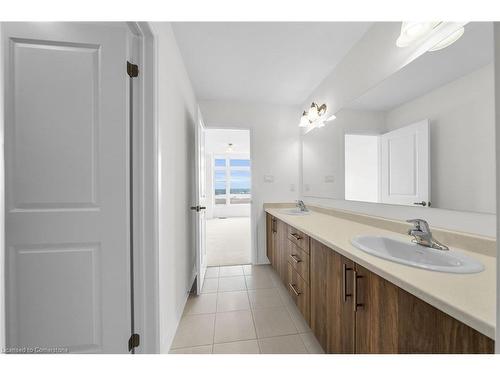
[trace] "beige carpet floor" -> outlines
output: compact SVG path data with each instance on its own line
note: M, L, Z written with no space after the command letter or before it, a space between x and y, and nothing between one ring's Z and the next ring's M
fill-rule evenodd
M207 262L208 266L215 266L236 265L247 264L251 263L251 254L250 218L248 217L234 217L236 218L216 219L211 219L206 221L206 234L207 256Z

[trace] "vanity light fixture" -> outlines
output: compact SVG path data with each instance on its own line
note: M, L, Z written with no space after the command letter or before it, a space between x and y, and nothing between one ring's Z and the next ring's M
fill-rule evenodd
M437 35L445 33L451 29L451 31L432 47L427 50L430 51L436 51L447 47L459 39L464 33L464 23L446 22L402 22L400 35L396 41L396 45L401 48L407 47L411 45L432 37L436 37Z
M304 110L300 120L299 127L311 129L315 127L323 127L325 124L325 122L335 119L334 115L330 116L329 118L325 120L324 117L327 111L327 105L323 103L320 107L314 101L308 111Z

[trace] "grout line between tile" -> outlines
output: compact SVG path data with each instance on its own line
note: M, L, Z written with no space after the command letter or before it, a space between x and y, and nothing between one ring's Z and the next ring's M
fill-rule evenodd
M217 316L217 310L218 300L219 296L218 295L219 293L217 291L216 300L216 305L215 309L216 309L213 326L212 344L212 355L213 353L213 348L215 341L216 326Z
M247 297L250 308L251 315L254 328L255 335L257 342L257 343L259 350L259 354L262 354L262 351L260 345L257 331L256 326L253 310L251 307L251 302L250 302L248 290L247 291Z
M170 353L171 350L179 350L191 348L197 348L201 347L210 346L212 347L212 352L213 350L213 344L204 344L200 345L188 346L183 347L179 347L174 349L170 349L168 354L177 354L175 353ZM210 354L212 354L211 352Z

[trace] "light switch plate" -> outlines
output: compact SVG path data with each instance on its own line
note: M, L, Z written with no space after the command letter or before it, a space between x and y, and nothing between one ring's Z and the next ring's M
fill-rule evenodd
M264 175L264 182L269 183L275 182L274 181L274 176L272 175Z

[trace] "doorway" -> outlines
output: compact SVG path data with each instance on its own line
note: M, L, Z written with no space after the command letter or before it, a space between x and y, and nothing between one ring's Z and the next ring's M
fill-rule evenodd
M207 266L226 266L248 264L252 262L251 245L251 201L252 193L250 141L250 130L232 129L207 129L205 141L206 157L207 204L206 217Z

